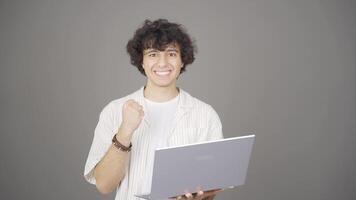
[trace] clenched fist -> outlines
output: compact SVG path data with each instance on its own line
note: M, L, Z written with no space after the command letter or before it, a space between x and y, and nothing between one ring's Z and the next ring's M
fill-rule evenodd
M122 121L121 128L125 129L126 130L132 134L138 127L140 124L144 116L144 113L143 108L140 104L135 101L131 99L124 103L122 110L122 116L123 120Z

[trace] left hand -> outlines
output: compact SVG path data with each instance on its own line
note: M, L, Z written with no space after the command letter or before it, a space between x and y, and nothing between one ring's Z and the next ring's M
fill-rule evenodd
M205 200L203 199L210 197L212 198L219 192L223 190L219 189L214 189L216 190L203 191L199 191L196 193L187 193L184 195L178 196L171 199L180 200Z

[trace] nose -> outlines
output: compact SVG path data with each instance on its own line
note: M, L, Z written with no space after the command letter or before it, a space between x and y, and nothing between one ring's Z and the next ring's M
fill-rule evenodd
M167 59L164 53L162 53L159 55L158 66L162 68L166 67L167 63Z

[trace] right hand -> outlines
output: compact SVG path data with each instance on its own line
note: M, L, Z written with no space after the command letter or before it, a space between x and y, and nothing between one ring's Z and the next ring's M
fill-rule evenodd
M137 102L131 99L124 103L122 111L122 116L123 120L122 121L121 128L122 128L130 132L131 134L137 129L141 122L144 116L144 114L143 107Z

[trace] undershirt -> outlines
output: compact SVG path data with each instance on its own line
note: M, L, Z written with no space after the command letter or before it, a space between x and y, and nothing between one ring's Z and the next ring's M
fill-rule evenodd
M151 189L152 175L153 171L154 153L157 148L167 147L167 141L169 134L178 105L179 99L179 94L176 97L168 101L164 102L156 102L149 100L145 98L145 101L147 109L146 113L145 113L150 124L149 132L145 134L150 134L150 142L148 151L147 162L147 169L148 169L143 181L142 190L145 193L149 193Z

